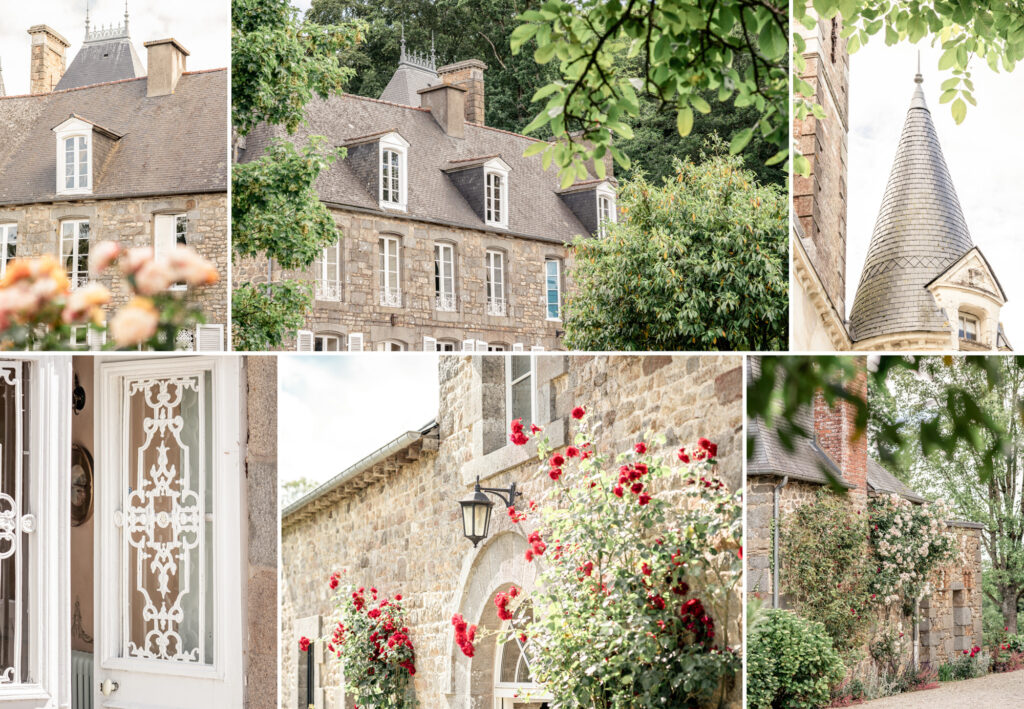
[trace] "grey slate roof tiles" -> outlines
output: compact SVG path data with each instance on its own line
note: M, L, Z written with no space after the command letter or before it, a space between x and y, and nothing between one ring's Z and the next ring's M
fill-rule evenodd
M314 98L306 107L306 121L292 137L281 129L262 124L249 134L241 161L257 159L275 137L285 137L300 145L313 135L324 135L336 147L380 132L382 126L393 126L408 143L408 216L453 225L565 243L588 232L558 194L559 181L556 169L544 171L539 156L524 159L523 151L536 141L525 136L466 122L464 139L447 136L427 109L341 93L325 99ZM487 226L464 197L445 170L466 164L459 162L493 155L500 156L511 168L509 179L509 226L508 230ZM384 214L375 197L355 172L351 158L339 160L320 176L316 186L323 202Z
M896 494L914 503L922 503L927 500L893 475L877 461L869 456L867 471L867 482L870 489L876 492L883 493Z
M380 97L381 100L408 106L420 106L420 98L417 92L423 89L441 82L437 72L402 61L399 65Z
M145 76L146 71L129 38L122 37L105 41L85 42L58 83L54 90L63 90Z
M867 254L850 317L853 339L858 341L885 334L910 331L948 331L947 321L925 286L974 246L921 89L918 82L907 116Z
M120 136L103 165L94 167L94 190L87 198L119 197L227 191L227 69L184 73L172 95L147 98L147 79L133 79L38 95L0 98L0 161L0 205L59 201L56 191L56 139L52 129L74 114Z

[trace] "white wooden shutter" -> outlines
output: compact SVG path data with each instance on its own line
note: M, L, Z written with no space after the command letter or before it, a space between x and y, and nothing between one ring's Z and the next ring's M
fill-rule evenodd
M195 350L199 352L207 352L222 351L224 348L224 326L220 324L199 324L196 329L195 340Z
M435 352L437 349L437 342L436 338L425 336L423 338L423 351L428 352Z
M533 345L535 346L531 346L530 350L533 351L545 351L545 347L538 345Z
M471 352L475 350L475 340L464 340L462 344L462 350Z
M350 333L348 336L348 351L355 352L362 352L364 347L363 334L361 333Z
M515 352L520 352L524 351L524 345L521 343L514 343L512 347L512 351Z
M306 330L300 330L297 332L296 345L296 351L303 352L312 352L314 349L314 343L313 332Z
M89 327L87 331L86 341L90 350L100 350L106 344L106 332Z
M484 341L479 341L479 340L475 342L475 351L480 352L488 352L488 343Z
M175 223L175 216L166 214L158 214L154 216L154 240L153 245L155 258L161 258L166 256L176 246Z

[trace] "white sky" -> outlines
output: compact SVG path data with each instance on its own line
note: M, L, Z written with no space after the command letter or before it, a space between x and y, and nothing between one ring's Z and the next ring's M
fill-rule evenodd
M419 354L366 354L358 355L292 355L278 358L279 376L279 481L283 483L303 477L322 483L405 432L418 429L438 415L438 356Z
M190 52L186 65L189 71L227 67L230 63L229 0L128 0L131 40L144 65L147 54L142 42L174 37ZM46 0L42 2L3 0L2 20L0 24L0 61L7 95L26 94L29 90L30 38L26 31L35 24L48 24L72 43L66 54L68 66L80 48L84 37L85 0ZM124 0L89 0L91 25L118 25L123 23Z
M1024 67L1018 67L1013 74L992 74L984 60L975 59L971 64L977 107L968 105L967 119L957 127L951 116L949 104L939 104L940 84L952 75L937 70L941 50L933 50L924 39L916 46L905 44L889 47L877 36L851 57L848 212L847 309L851 309L864 261L914 87L918 47L921 51L925 94L938 137L973 240L989 261L1009 298L1000 315L1010 341L1018 349L1024 341L1024 279L1017 279L1024 265Z

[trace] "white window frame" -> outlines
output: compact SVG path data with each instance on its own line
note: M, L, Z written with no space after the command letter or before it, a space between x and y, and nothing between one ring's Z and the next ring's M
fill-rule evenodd
M980 319L971 313L963 312L958 313L958 339L973 342L980 342ZM974 330L973 337L969 336L970 332L967 325L973 325Z
M496 343L488 343L486 349L487 352L504 352L508 350L504 344Z
M493 316L505 316L507 312L507 298L505 285L507 280L505 270L505 252L494 249L487 249L485 253L485 282L486 314ZM494 275L500 276L497 280Z
M162 213L153 215L153 247L154 259L165 259L171 251L179 245L187 245L188 223L188 214L183 213ZM181 282L170 285L168 291L183 291L187 289L187 284ZM166 230L170 231L166 234L162 233Z
M598 230L598 236L602 237L606 236L607 232L605 225L607 223L617 223L617 214L616 195L614 190L606 183L599 186L596 191L597 218Z
M5 274L7 263L12 259L17 257L16 250L17 246L18 222L5 222L0 224L0 278ZM15 248L15 255L9 255L8 251L12 244ZM11 241L13 235L13 245Z
M559 260L554 258L547 258L545 262L544 285L545 302L544 303L546 320L551 321L560 322L562 305L561 298L562 293L561 288L561 264ZM554 273L556 286L555 290L557 315L553 318L550 312L551 304L550 273L550 268L553 264L556 272Z
M408 347L405 343L395 340L387 339L375 343L374 348L375 351L386 352L402 352L407 351Z
M68 276L72 290L80 287L89 281L89 265L87 256L84 268L79 269L81 234L81 226L84 224L88 226L88 233L85 240L91 244L91 225L89 219L67 219L59 221L60 249L60 260ZM67 239L72 239L71 256L74 268L69 271L66 264L64 244ZM70 238L65 236L65 225L73 225L73 234Z
M320 259L315 263L315 299L323 301L332 301L337 302L341 301L341 240L340 238L333 244L323 248ZM329 272L332 265L334 266L334 277L332 278Z
M437 352L453 352L457 350L457 343L450 340L438 340L436 343L436 348L435 348Z
M512 621L502 621L501 636L508 636L508 640L502 645L495 644L493 678L493 694L495 702L495 709L504 709L509 706L514 707L518 702L526 703L551 702L554 696L544 691L543 686L535 682L529 683L503 682L501 678L502 663L505 647L512 643L519 652L517 637L518 633L512 625ZM523 652L522 659L529 665L529 660Z
M508 229L510 208L509 201L509 184L510 166L499 158L495 158L484 163L484 218L487 225L504 229ZM498 181L497 190L494 189L493 181L496 177ZM497 205L492 205L495 195L497 199Z
M381 137L378 143L377 171L378 179L378 197L380 208L386 209L406 211L408 200L408 151L410 144L396 132L390 132ZM386 166L384 161L386 152L394 152L398 158L398 200L385 199L385 184L386 168L390 174L390 165ZM387 197L391 197L390 190Z
M92 168L94 144L92 124L72 116L53 129L56 135L56 194L61 195L91 194L93 189L93 172ZM66 140L74 139L74 166L73 187L67 187L66 155L67 151ZM84 140L85 185L82 184L82 176L80 168L83 163L79 139Z
M342 351L342 339L339 335L331 333L314 334L314 343L313 352L338 352ZM334 343L334 349L328 349L327 346L332 340ZM321 345L320 349L317 349L317 344Z
M505 365L506 425L510 425L514 418L512 408L513 401L512 394L512 388L514 384L529 378L531 383L530 390L530 422L537 422L537 393L536 378L537 362L536 355L514 354L508 356ZM530 368L527 373L513 380L512 375L512 357L529 357Z
M397 236L385 235L379 235L378 243L379 301L380 307L402 307L402 297L401 282L402 278L401 263L401 242ZM394 275L392 275L391 263L392 255L394 259ZM391 248L393 244L394 248L393 255Z
M435 275L435 309L444 312L453 312L457 310L454 267L455 267L454 248L453 244L442 242L435 242L434 247Z

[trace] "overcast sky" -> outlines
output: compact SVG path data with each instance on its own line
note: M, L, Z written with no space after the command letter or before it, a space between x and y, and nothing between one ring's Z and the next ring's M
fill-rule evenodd
M142 42L174 37L190 52L187 62L188 71L226 67L230 62L229 0L128 0L131 40L142 61L146 64L146 52ZM42 2L21 2L17 0L2 0L2 20L0 24L0 60L7 95L17 95L29 92L30 37L26 31L36 24L46 24L64 36L72 45L67 51L68 66L80 48L84 37L85 0L46 0ZM123 25L124 0L89 0L91 25Z
M407 431L418 429L435 417L438 410L438 358L432 354L367 354L358 355L292 355L279 358L279 467L281 483L305 477L318 482L323 482Z
M1009 74L992 74L984 60L971 62L977 107L969 106L966 120L957 127L951 116L949 104L939 104L940 84L951 75L937 71L940 50L934 50L926 43L888 47L876 37L851 57L847 282L847 310L851 309L866 254L913 91L918 47L922 55L923 88L945 158L973 240L989 261L1009 298L1000 315L1011 344L1020 349L1024 340L1024 279L1017 278L1024 269L1024 66Z

